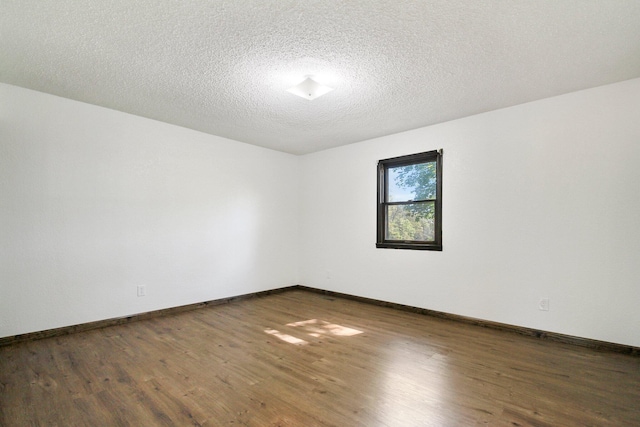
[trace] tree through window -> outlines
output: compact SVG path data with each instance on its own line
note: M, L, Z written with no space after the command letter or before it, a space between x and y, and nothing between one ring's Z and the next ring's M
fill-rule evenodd
M442 250L441 214L442 198L442 150L399 157L378 161L378 202L377 247L384 248Z

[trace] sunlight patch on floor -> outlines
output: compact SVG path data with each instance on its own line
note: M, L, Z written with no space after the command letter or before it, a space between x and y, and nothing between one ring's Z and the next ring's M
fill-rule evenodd
M296 345L303 345L308 343L307 341L297 338L287 334L282 333L279 331L274 329L268 328L263 331L266 333L274 336L285 342Z
M322 335L349 336L357 335L363 333L363 331L323 321L316 319L310 319L312 320L301 321L287 324L286 326L295 327L300 327L311 336L318 337Z
M347 337L362 334L363 331L316 319L308 320L290 323L284 326L296 328L310 336L317 338L324 336L338 336ZM290 344L299 345L308 344L308 341L283 333L278 330L270 328L266 328L264 332Z

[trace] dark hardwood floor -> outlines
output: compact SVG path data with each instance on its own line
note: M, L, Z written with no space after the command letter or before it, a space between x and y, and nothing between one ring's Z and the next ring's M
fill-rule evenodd
M0 426L138 426L173 425L218 426L458 426L477 425L510 426L640 426L640 357L603 352L547 341L300 290L295 290L107 328L0 347Z

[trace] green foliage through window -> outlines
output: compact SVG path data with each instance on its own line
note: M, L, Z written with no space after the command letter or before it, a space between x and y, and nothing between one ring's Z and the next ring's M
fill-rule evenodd
M434 241L435 237L435 228L434 203L429 204L411 205L397 205L387 206L387 219L386 240Z

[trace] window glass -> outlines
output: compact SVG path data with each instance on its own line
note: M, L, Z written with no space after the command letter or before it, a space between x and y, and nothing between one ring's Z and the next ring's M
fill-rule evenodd
M386 240L404 240L433 242L435 239L435 201L417 204L393 205L387 206L387 213L386 236Z
M436 161L405 166L393 167L388 167L388 178L387 201L392 202L432 199L436 197L436 186L437 182L436 175Z

